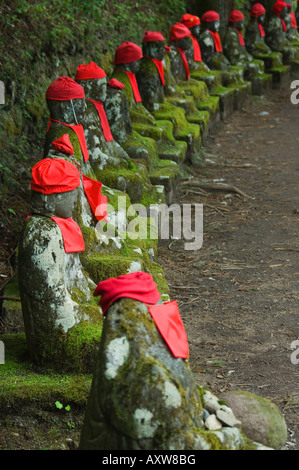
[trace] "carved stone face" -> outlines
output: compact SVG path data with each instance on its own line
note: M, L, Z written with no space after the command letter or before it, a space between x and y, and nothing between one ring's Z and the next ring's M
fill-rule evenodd
M84 116L85 108L85 98L79 98L81 99L65 100L61 101L57 100L47 100L47 104L49 109L51 118L68 124L78 124L82 122Z
M116 69L123 70L134 73L135 74L137 73L140 67L141 62L141 58L137 60L129 63L123 64L118 64Z
M236 28L240 31L243 29L244 25L244 20L239 20L241 21L237 21L235 24Z
M164 59L165 51L165 42L163 41L152 41L143 44L143 52L144 56L145 56L158 60L162 61Z
M174 42L175 46L184 50L188 50L190 43L190 37L188 37L180 39Z
M257 18L257 22L263 24L265 19L265 15L262 15Z
M285 5L285 7L282 8L284 9L282 9L280 14L281 18L285 19L288 15L288 9Z
M190 31L192 35L193 36L197 39L199 39L200 33L200 25L196 25L191 28L190 27Z
M79 83L84 89L86 98L90 99L104 103L106 99L107 85L107 81L106 76L102 78L98 79L78 80L77 83Z
M45 194L36 191L32 191L31 198L31 209L33 213L43 215L49 217L54 217L67 218L71 217L76 203L77 202L78 192L77 188L73 190L61 193Z

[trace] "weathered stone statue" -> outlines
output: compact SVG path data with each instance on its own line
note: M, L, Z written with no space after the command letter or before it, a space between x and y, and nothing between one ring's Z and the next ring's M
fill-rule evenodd
M186 53L189 60L188 60L191 71L195 70L209 73L210 70L208 66L203 62L202 57L201 50L199 45L200 31L200 26L201 24L200 19L198 16L190 14L184 14L179 22L183 24L190 30L191 36L191 41L189 41L189 48Z
M299 49L290 42L287 37L287 26L285 21L288 17L288 4L281 1L277 1L273 6L273 14L269 21L266 34L266 42L271 49L275 51L281 52L283 56L283 62L286 64L292 64L292 62L298 61L299 55Z
M299 45L299 37L297 21L295 13L293 10L293 6L291 1L287 1L288 16L286 16L285 21L287 29L286 34L287 39L294 45L297 46Z
M264 62L256 60L250 55L245 46L245 42L242 33L244 26L244 20L245 18L243 13L237 10L233 10L230 14L228 20L228 27L223 42L223 49L224 53L231 65L237 65L243 67L244 71L244 78L247 80L251 80L259 74L264 72Z
M222 46L221 40L219 35L220 23L220 15L215 11L208 11L204 13L201 19L201 26L202 24L201 33L199 39L199 44L201 49L203 61L207 64L210 69L223 70L228 69L230 65L228 59L224 56Z
M114 166L120 165L120 159L128 160L129 156L115 140L112 135L105 111L104 105L106 97L107 79L106 72L92 61L88 64L82 64L78 66L75 78L76 82L84 88L86 105L83 122L86 143L89 152L91 165L95 169L101 170L110 164Z
M202 397L188 364L188 342L176 301L171 301L163 304L160 299L160 294L150 275L142 272L103 281L97 286L94 295L101 296L100 305L105 316L104 326L94 375L79 446L79 450L149 450L190 449L195 450L219 448L241 449L244 444L239 428L240 422L235 419L230 411L233 422L232 427L225 427L216 433L208 431L204 424L204 417Z
M172 123L173 127L173 135L182 148L182 152L178 156L187 154L191 158L194 153L199 153L201 145L200 130L198 126L199 122L192 121L196 116L197 110L194 103L190 124L188 120L191 115L185 108L185 102L184 98L180 98L180 91L170 99L165 94L165 67L165 40L162 34L158 32L147 31L144 36L142 44L143 52L143 56L139 70L136 76L143 104L157 120L166 120ZM176 89L176 83L172 84ZM199 112L198 119L200 119Z
M245 35L245 43L247 51L253 56L257 57L261 54L271 54L272 51L265 41L266 34L264 28L264 24L266 11L264 7L261 3L256 3L251 6L250 12L250 20L246 28Z
M90 163L97 179L99 179L108 186L127 193L133 203L141 201L144 194L152 189L150 182L146 177L146 167L141 178L138 173L131 171L132 165L129 155L127 153L113 137L107 117L104 105L106 98L107 81L105 71L99 67L93 62L89 64L82 64L78 66L75 78L78 83L84 87L86 99L86 107L84 115L83 124L85 137L90 158Z
M66 160L53 158L45 158L33 166L31 186L32 192L31 213L25 222L20 235L18 253L18 270L21 300L28 350L31 358L35 363L65 370L92 370L92 361L99 336L95 335L90 345L84 337L84 326L87 322L95 332L100 329L101 319L94 306L90 303L91 297L90 289L94 286L84 271L78 255L86 249L80 228L72 218L73 209L77 200L77 192L80 185L80 175L76 166ZM78 330L82 340L81 347L78 347L77 336Z

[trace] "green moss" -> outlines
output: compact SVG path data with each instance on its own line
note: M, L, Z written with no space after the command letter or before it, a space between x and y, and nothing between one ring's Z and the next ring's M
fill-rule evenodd
M0 392L0 411L6 413L8 407L16 410L25 408L32 405L41 410L55 409L55 401L58 400L64 403L75 404L81 406L85 406L89 393L92 378L90 374L71 374L71 375L55 373L47 369L40 368L37 372L32 363L28 360L27 351L26 339L24 334L13 335L9 334L0 336L0 340L4 342L5 346L5 364L0 366L1 387Z
M170 299L170 289L166 280L164 274L162 267L157 263L152 262L150 268L150 272L152 276L154 281L157 285L157 288L161 295L163 301L166 301Z
M210 97L206 100L203 100L203 101L197 104L198 109L201 110L206 110L212 115L216 114L219 110L219 97L217 96L208 96Z

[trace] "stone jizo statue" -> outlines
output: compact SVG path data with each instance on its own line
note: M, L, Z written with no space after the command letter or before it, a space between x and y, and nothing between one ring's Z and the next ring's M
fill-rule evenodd
M256 57L262 54L271 54L272 51L265 41L266 32L265 34L264 24L266 11L264 7L261 3L254 3L250 10L250 20L246 28L245 35L245 43L247 51L253 56Z
M72 370L76 367L67 351L68 337L68 332L73 331L82 322L90 322L99 321L100 317L89 304L91 297L90 290L93 286L83 269L78 255L86 249L81 230L72 217L73 210L78 197L77 192L80 185L80 175L77 167L65 159L47 158L37 163L33 168L31 186L32 191L31 212L25 222L20 235L18 260L20 293L28 351L32 360L38 364Z
M94 293L95 296L101 296L99 304L105 316L104 326L84 422L81 433L79 450L151 450L188 449L199 450L211 448L212 444L226 446L242 448L243 442L239 429L233 425L215 434L207 432L204 423L204 415L200 390L195 381L188 363L189 351L188 341L176 301L161 303L161 296L150 274L138 272L109 279L99 283ZM240 424L231 413L235 425Z
M241 66L244 70L244 77L246 81L252 79L264 71L264 63L261 61L254 61L254 58L250 55L245 46L245 41L243 37L242 31L244 27L244 22L245 18L243 12L234 9L230 14L228 20L228 27L223 42L223 49L224 53L231 65Z
M191 42L189 41L190 46L187 52L188 61L190 66L192 70L196 70L204 72L210 72L209 67L203 62L202 57L201 50L199 44L200 32L200 28L201 22L199 17L195 15L189 14L184 14L181 19L180 22L190 30L191 36Z
M129 156L114 139L110 129L104 106L106 98L107 78L105 71L93 62L87 64L82 64L78 66L75 78L76 82L80 84L84 89L85 93L86 105L83 122L85 137L90 158L91 165L97 175L99 171L110 165L116 166L120 164L121 159L129 160Z
M223 53L222 45L221 40L219 33L220 25L220 16L218 12L214 11L207 11L202 15L201 22L201 33L199 39L199 44L201 49L202 57L203 61L207 64L210 69L219 70L224 70L229 68L229 62Z
M294 60L298 61L299 55L299 49L291 43L287 37L287 32L288 30L286 22L289 16L288 11L288 4L281 1L276 1L273 6L273 14L269 21L267 29L266 38L266 42L271 49L277 52L281 52L283 56L283 60L285 64L291 64Z

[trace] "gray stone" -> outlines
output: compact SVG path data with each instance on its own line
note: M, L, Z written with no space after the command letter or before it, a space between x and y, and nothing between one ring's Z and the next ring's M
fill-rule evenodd
M215 414L212 414L208 416L208 417L205 421L205 425L208 430L214 431L219 430L222 428L222 424L221 423L217 418Z
M242 423L242 431L247 437L264 445L276 449L281 449L286 442L287 434L287 427L283 416L276 405L267 399L247 392L239 391L233 391L224 393L219 397L226 402L233 411L235 415Z
M227 426L234 427L241 427L242 424L240 420L237 419L231 409L225 406L221 406L221 408L216 411L216 415L219 420Z

